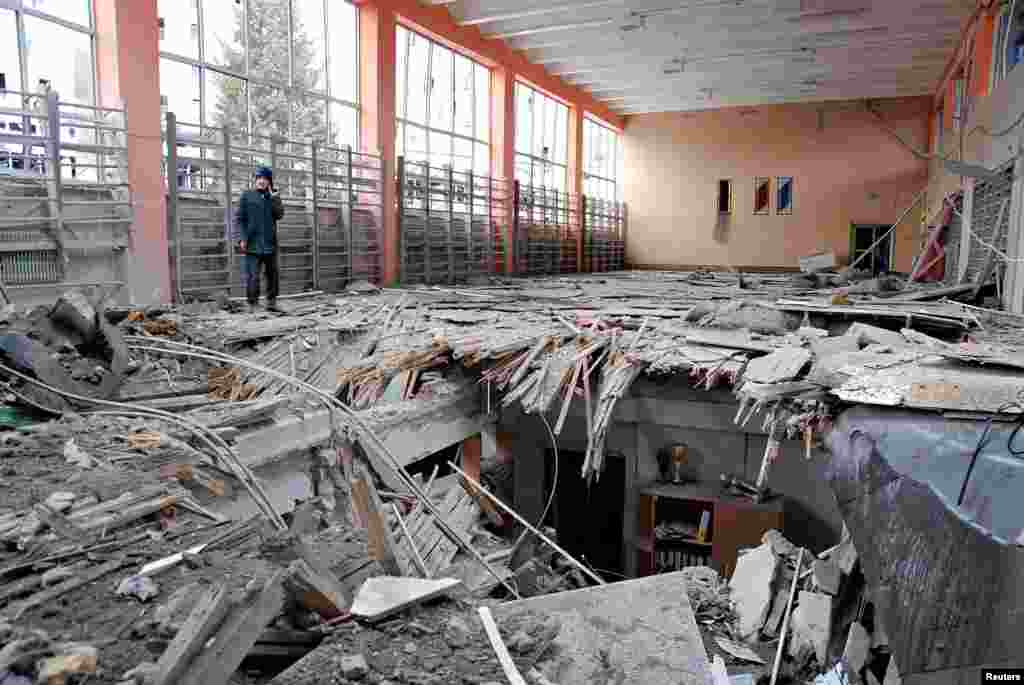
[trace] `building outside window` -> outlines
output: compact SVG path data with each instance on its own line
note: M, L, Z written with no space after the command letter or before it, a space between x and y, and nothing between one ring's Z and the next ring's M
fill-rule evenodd
M92 0L24 0L13 9L0 8L0 108L45 112L47 92L56 90L61 102L70 105L62 111L62 123L79 116L87 120L94 117L93 111L77 109L73 105L94 106L96 89ZM40 170L46 151L11 142L0 143L0 169L27 172ZM46 120L0 113L0 133L46 135L48 131ZM94 143L95 129L62 124L59 138L66 143ZM95 181L95 170L82 159L62 158L65 166L70 166L67 177ZM85 163L80 169L75 163Z
M490 175L490 69L400 25L397 30L396 91L396 153L411 162L425 162L436 168L449 168L456 172L471 171L480 175Z
M565 193L567 184L568 134L569 111L567 106L522 83L516 82L515 90L515 178L521 183L537 187L542 186Z
M260 136L278 135L299 141L310 139L338 147L358 145L358 9L346 0L158 0L160 23L160 80L163 104L188 130L189 124L200 129L225 127L244 136L246 132Z
M620 201L620 186L618 182L621 165L621 144L619 134L610 128L587 117L583 123L583 153L584 157L583 176L583 191L586 196L608 201Z

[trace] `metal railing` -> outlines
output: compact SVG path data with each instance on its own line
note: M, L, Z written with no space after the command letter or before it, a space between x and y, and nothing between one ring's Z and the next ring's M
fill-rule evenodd
M0 276L9 289L59 287L73 281L77 285L123 284L124 272L123 256L128 247L133 216L127 169L127 127L125 111L61 101L57 92L33 93L6 91L0 97L0 199L8 209L0 220Z
M401 279L403 283L453 283L503 271L505 226L510 192L506 182L470 172L457 172L449 168L437 168L421 162L411 162L399 157L398 162L398 208Z
M516 182L515 187L515 224L517 273L528 275L544 275L578 272L577 239L582 229L578 198L550 188L526 185Z
M582 211L584 223L584 271L599 272L621 270L625 268L625 254L626 204L588 197L584 197Z
M280 192L286 214L278 225L278 263L282 293L342 289L350 281L365 280L382 282L383 166L379 157L323 144L178 122L172 112L167 114L164 130L165 151L164 176L173 168L174 181L168 180L168 230L172 244L173 275L178 299L211 297L219 293L241 295L244 291L233 216L241 193L252 186L254 168L262 164L273 167L275 188Z

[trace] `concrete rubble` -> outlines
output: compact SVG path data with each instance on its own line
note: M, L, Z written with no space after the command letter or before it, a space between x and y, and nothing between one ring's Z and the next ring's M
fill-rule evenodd
M839 401L912 407L958 402L934 377L935 370L970 375L982 361L1013 369L1012 329L980 324L976 313L952 303L881 303L879 292L841 286L839 274L803 274L825 288L843 287L846 304L833 304L833 291L813 291L783 275L738 280L735 274L647 274L493 282L484 287L387 289L355 285L343 294L291 298L284 314L246 315L210 302L147 310L113 306L78 291L62 294L52 308L11 309L0 329L8 418L0 437L0 681L137 682L313 682L306 659L317 653L335 666L335 682L439 682L430 669L444 662L481 683L503 679L500 667L468 605L587 588L591 580L544 544L521 560L516 527L478 488L446 467L454 459L501 493L489 465L473 467L461 448L503 407L549 416L557 437L571 408L584 413L588 429L583 478L601 476L615 407L639 377L680 377L697 389L731 386L740 401L736 422L762 421L773 438L800 440L809 452L821 444ZM816 558L805 552L789 635L780 635L798 549L776 531L740 558L730 582L709 569L687 569L687 599L701 628L723 641L704 640L708 652L732 668L753 650L768 665L777 639L789 640L790 670L826 671L849 648L852 677L893 684L884 628L847 609L864 585L850 535ZM452 579L441 596L368 612L352 606L365 584L387 576L417 584ZM498 627L522 670L559 682L539 668L556 627L536 619ZM996 407L971 398L972 411L997 411Z

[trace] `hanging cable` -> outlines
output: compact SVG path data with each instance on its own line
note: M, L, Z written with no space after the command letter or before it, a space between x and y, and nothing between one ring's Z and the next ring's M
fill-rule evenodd
M0 363L0 369L14 377L72 401L84 404L110 408L122 414L162 419L183 428L196 435L210 449L214 456L219 455L221 459L244 486L257 504L274 525L281 529L287 528L283 520L273 507L268 497L249 469L241 463L232 449L221 437L205 426L166 411L124 403L87 397L60 389L18 371L5 364Z
M973 453L967 469L957 502L957 506L962 506L971 476L978 458L983 450L991 441L990 434L995 417L1008 409L1014 408L1020 413L1008 438L1006 447L1010 454L1019 459L1024 459L1024 449L1020 450L1014 449L1013 445L1019 432L1024 424L1024 408L1019 402L1007 402L999 407L988 419Z
M554 468L553 481L548 500L536 526L538 530L543 529L543 524L546 519L555 497L559 479L559 452L556 438L548 420L544 414L540 413L538 416L544 424L551 442L554 457ZM527 528L522 533L513 546L513 549L518 549L530 532Z

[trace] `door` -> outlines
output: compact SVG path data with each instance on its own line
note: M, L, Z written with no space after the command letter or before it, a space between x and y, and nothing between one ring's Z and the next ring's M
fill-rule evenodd
M625 458L620 455L607 454L600 479L589 484L579 476L585 457L583 453L560 450L559 475L552 512L559 543L571 554L593 569L608 581L621 580L623 572L623 535ZM553 453L548 451L548 494L553 480Z
M857 269L869 271L875 276L889 271L893 262L893 246L892 233L889 233L891 226L875 225L855 225L851 225L851 264L862 256L868 253L857 265Z

